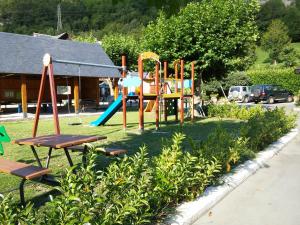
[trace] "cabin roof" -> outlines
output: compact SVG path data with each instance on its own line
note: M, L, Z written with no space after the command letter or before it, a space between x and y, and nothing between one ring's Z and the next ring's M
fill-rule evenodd
M10 33L0 32L0 74L7 74L40 75L42 70L42 61L44 54L48 53L55 59L81 62L97 64L114 65L108 56L99 44L93 44L67 40L63 40L55 38L51 38L44 36L33 36L16 34ZM109 77L120 77L121 75L117 69L113 68L106 68L81 65L82 66L68 64L54 63L54 75L69 76L96 77L102 78Z

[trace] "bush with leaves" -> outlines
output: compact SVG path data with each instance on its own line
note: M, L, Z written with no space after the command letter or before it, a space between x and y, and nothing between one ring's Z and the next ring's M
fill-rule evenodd
M271 67L267 67L269 68L252 69L247 71L247 73L251 79L253 85L260 84L273 84L280 85L284 88L292 92L293 93L297 93L299 90L300 85L300 81L299 76L294 73L294 68L289 68Z
M293 128L295 127L296 115L286 115L284 109L280 108L276 108L273 110L269 110L265 111L262 115L258 116L253 116L249 118L248 122L245 126L242 131L242 136L250 139L249 145L251 149L255 152L261 151L263 149L268 145L275 141L282 136L287 133Z
M33 204L29 203L24 207L20 207L14 200L11 195L4 196L0 194L0 224L7 225L17 225L15 224L22 225L33 225L37 224L36 217L36 212L33 208Z
M185 137L182 133L175 133L172 138L172 142L165 146L159 156L155 158L154 163L155 173L154 171L155 186L154 193L156 205L160 210L169 205L177 204L179 202L185 199L192 199L203 192L206 186L211 183L211 181L215 174L219 172L220 168L219 162L213 158L209 160L196 156L188 152L183 151L182 147L182 143Z
M152 176L153 170L150 164L147 151L145 147L142 147L136 154L130 157L125 156L124 158L110 165L102 178L97 191L103 200L104 202L104 208L102 209L101 216L97 222L100 224L144 224L149 223L151 218L155 215L153 213L154 209L150 205L150 201L153 189L153 180Z
M203 158L209 161L212 160L216 160L219 162L223 172L230 172L232 165L236 165L239 162L254 157L254 154L248 146L249 139L232 135L232 134L220 126L218 126L208 137L206 140L202 141L198 147L194 147L193 150L198 157Z
M91 147L91 151L87 156L88 162L86 166L79 165L75 166L68 170L65 176L60 179L60 187L57 188L61 194L52 202L48 203L49 210L46 211L44 215L41 219L41 224L62 224L60 225L69 224L75 225L77 224L92 223L98 220L99 214L99 209L101 209L103 200L96 194L95 189L100 178L102 174L99 172L95 172L95 167L96 155Z
M262 106L256 106L252 107L240 106L238 104L234 103L228 103L226 104L214 105L212 104L208 105L208 116L211 117L228 118L244 120L248 120L250 118L254 116L262 115L265 110Z

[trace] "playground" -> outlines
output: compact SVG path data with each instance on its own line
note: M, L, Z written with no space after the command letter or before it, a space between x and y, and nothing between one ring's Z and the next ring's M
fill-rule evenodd
M24 187L26 181L34 181L53 186L59 185L56 177L67 164L71 167L79 163L77 156L72 160L74 152L81 154L82 167L86 165L86 158L89 150L86 144L92 142L101 149L100 153L108 157L113 157L125 154L132 154L142 146L148 146L152 155L158 154L157 149L158 139L167 141L175 131L184 131L183 124L186 117L190 117L191 126L194 126L194 96L195 62L191 63L190 79L185 79L184 60L178 60L173 63L175 75L169 78L167 62L161 63L158 55L152 52L144 52L139 55L138 62L138 77L131 77L126 68L126 57L122 56L122 66L81 62L54 58L49 54L45 54L43 58L43 65L33 126L30 121L14 122L1 127L1 142L10 142L16 145L12 148L8 147L9 153L5 153L1 144L1 155L6 155L1 160L0 172L22 178L19 185L20 201L22 205L26 204ZM88 123L83 122L83 118L79 115L81 86L81 67L89 67L119 70L122 76L115 88L115 101L97 118ZM66 124L69 128L61 124L58 113L57 94L58 90L55 81L55 67L61 64L78 66L79 70L78 85L74 87L74 104L76 121L71 122L70 117ZM51 110L53 114L54 129L47 126L42 128L42 132L38 132L40 123L41 109L44 97L51 95ZM138 101L138 109L134 110L127 116L127 101ZM152 61L153 72L144 74L144 61ZM165 124L174 116L174 122L180 125L161 127L163 114ZM122 106L122 128L120 129L119 119L114 117ZM35 160L25 153L24 147L30 148ZM133 118L138 118L138 130L131 127L135 123ZM100 165L104 167L109 164L109 160L101 160ZM23 114L27 108L26 101L22 101ZM66 163L61 159L61 152L65 153ZM155 128L153 131L151 119L155 118ZM96 127L105 125L110 122L106 129ZM44 94L48 85L50 93ZM29 136L28 127L33 127ZM45 156L43 149L48 149ZM145 129L149 122L151 127ZM15 154L18 150L21 157ZM9 175L9 180L15 179ZM55 158L59 159L55 165ZM12 183L9 181L2 184ZM197 138L190 137L196 141ZM199 133L194 131L194 135ZM9 130L9 135L6 130Z

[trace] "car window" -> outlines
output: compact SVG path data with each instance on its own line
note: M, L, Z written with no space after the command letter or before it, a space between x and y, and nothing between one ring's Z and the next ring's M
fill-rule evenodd
M273 86L272 89L273 91L277 91L281 89L277 86Z
M243 91L246 92L247 90L247 88L245 87L243 87Z
M262 86L256 85L251 87L251 92L253 93L259 91L263 90L262 89Z
M231 87L230 90L230 92L234 92L235 91L239 92L240 91L240 87Z

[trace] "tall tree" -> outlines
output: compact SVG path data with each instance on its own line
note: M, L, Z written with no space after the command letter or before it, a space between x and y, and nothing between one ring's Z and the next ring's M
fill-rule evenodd
M285 48L288 47L291 41L288 35L288 29L286 25L280 20L277 19L272 21L267 30L264 34L261 41L261 46L262 44L263 49L269 52L269 57L273 62L275 64L280 60L280 56L284 51Z
M189 62L196 60L206 76L204 77L221 76L232 70L246 68L252 62L251 54L254 44L257 39L258 35L255 19L259 9L259 4L257 0L251 0L247 1L241 0L213 0L209 1L203 1L199 3L191 3L181 10L179 14L168 19L162 12L158 19L147 27L143 39L143 46L145 50L150 50L159 54L161 58L171 61L182 58Z

